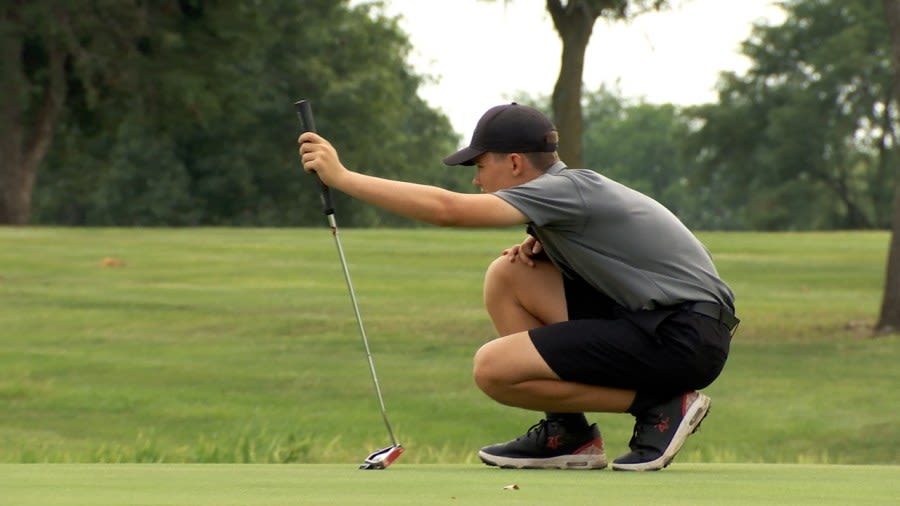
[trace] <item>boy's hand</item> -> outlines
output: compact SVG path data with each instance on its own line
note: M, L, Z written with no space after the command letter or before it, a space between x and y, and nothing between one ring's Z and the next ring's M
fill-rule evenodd
M519 261L530 267L534 267L535 263L533 257L537 256L543 251L541 243L535 237L528 235L521 244L515 245L503 251L503 256L508 256L511 263Z
M340 180L348 171L341 163L334 147L324 138L313 132L305 132L298 137L299 153L304 170L309 173L315 173L323 184L330 187L340 188Z

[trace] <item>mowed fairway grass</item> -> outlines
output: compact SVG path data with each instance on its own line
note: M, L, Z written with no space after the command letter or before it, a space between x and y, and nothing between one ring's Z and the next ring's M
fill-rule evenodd
M494 333L480 302L483 270L501 250L522 238L521 230L342 229L342 238L392 423L407 452L394 467L379 473L354 469L369 452L388 444L331 233L326 227L305 229L105 229L0 228L0 463L0 504L539 504L553 501L673 504L701 503L864 504L900 502L900 336L869 337L880 304L889 236L883 232L784 233L698 233L737 295L741 323L725 373L707 392L713 399L712 412L669 469L651 474L502 471L477 465L476 448L521 434L540 415L496 405L477 390L470 377L472 353ZM590 415L601 426L610 458L626 451L632 420L623 415ZM515 482L520 490L502 489Z

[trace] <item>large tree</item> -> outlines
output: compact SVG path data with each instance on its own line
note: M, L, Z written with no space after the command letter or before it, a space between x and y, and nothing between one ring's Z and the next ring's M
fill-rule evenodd
M579 167L583 166L582 132L583 126L582 90L586 51L596 20L602 17L618 20L627 19L652 9L658 10L669 3L667 0L547 0L546 5L563 46L562 50L560 72L552 94L552 105L554 120L559 131L561 139L559 150L561 156L570 166Z
M386 176L469 188L467 178L459 171L422 171L422 160L432 160L434 152L451 151L458 141L447 119L430 108L416 93L422 80L405 61L410 43L394 18L387 18L375 3L350 7L347 0L269 0L166 0L134 3L99 0L69 4L52 0L4 3L3 58L0 135L3 147L0 209L0 223L31 223L54 223L74 225L288 225L321 223L315 182L300 170L292 142L298 126L291 102L299 98L312 99L320 130L340 146L346 162ZM345 225L406 224L410 222L352 201L339 203ZM61 80L55 80L53 49L59 47ZM40 114L44 101L52 105L51 114Z
M878 334L900 330L900 174L894 184L893 217L892 232L886 271L883 298L879 318L875 329ZM896 104L900 104L900 0L883 0L883 6L889 30L891 43L891 57L895 74L893 90ZM900 168L894 166L894 172L900 173ZM899 148L894 144L893 149Z
M156 50L180 23L189 23L204 16L204 1L118 2L114 0L95 0L89 3L73 2L9 0L0 7L0 148L0 224L26 224L30 221L33 191L39 168L50 148L61 116L74 98L84 110L91 110L107 97L121 90L132 89L138 77L137 69L143 59Z
M54 127L63 105L66 91L65 67L70 55L66 48L67 36L40 20L50 14L28 6L25 0L5 1L0 9L0 224L26 224L30 217L31 195L38 167L49 147ZM43 64L41 69L25 67L25 51L38 52ZM69 17L64 8L59 17ZM41 25L43 29L29 29L35 25Z
M728 209L738 211L746 228L782 229L811 228L881 228L889 225L895 171L888 170L897 154L886 148L896 141L898 132L892 88L892 78L883 10L870 2L839 2L835 0L797 0L782 4L788 15L782 25L758 25L743 46L743 53L751 60L751 67L745 75L724 74L719 86L719 101L693 110L702 126L695 138L697 151L708 182L719 186Z

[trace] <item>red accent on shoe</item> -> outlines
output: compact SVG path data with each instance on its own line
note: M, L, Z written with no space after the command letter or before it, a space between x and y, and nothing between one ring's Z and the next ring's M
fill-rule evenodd
M560 445L560 436L558 435L552 435L547 437L546 446L548 448L555 449L559 447Z
M590 454L599 454L604 452L604 444L602 438L595 438L577 449L571 454L576 455L583 453Z
M681 415L684 416L687 412L690 406L693 402L700 395L695 391L690 391L682 394L682 406Z

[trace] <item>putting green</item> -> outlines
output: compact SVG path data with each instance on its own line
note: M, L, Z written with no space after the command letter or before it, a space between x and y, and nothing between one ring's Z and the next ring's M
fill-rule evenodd
M900 504L900 466L678 464L658 473L627 473L600 471L501 470L477 465L406 465L399 463L384 471L360 471L353 465L235 465L213 464L182 465L82 464L0 464L0 504L13 506L194 505L315 505L338 504L392 505L619 504L686 505L774 504L797 505Z

